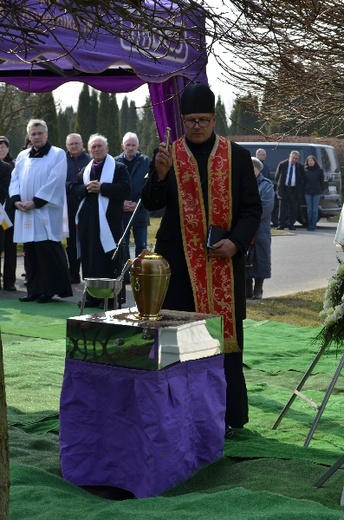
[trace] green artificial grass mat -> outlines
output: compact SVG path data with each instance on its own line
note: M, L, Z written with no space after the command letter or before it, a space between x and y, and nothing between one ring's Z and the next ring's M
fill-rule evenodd
M65 321L76 305L63 302L44 306L32 303L23 309L10 302L6 308L8 323L1 317L9 427L11 471L11 520L71 520L83 518L89 520L138 519L232 519L241 520L344 519L344 509L339 502L344 483L344 468L337 470L319 490L312 486L343 453L343 435L344 419L343 408L344 376L340 376L309 446L304 449L303 444L317 411L298 397L277 429L270 429L317 352L318 348L313 342L318 330L269 321L257 322L245 320L245 375L248 387L250 410L250 422L229 441L225 441L223 458L199 471L189 479L156 498L123 501L100 498L64 481L60 476L58 434L59 400L63 376L66 344L65 335ZM335 351L328 351L320 360L314 372L303 388L303 392L317 402L321 402L339 361ZM25 311L25 327L15 325ZM55 323L55 329L49 333L49 322Z
M46 520L52 518L56 520L112 520L117 517L123 520L132 520L137 517L141 520L166 519L207 519L226 520L230 519L243 520L251 519L258 520L340 520L342 513L312 500L292 498L266 489L250 490L238 484L233 489L226 485L224 489L212 489L208 486L205 491L195 491L178 496L169 497L165 496L154 498L136 500L116 501L105 500L94 496L69 484L61 479L38 469L12 463L11 469L12 483L11 520L21 520L26 519ZM247 474L241 473L240 477L245 478Z
M0 326L2 333L44 338L49 339L63 338L66 333L66 319L78 315L80 311L75 303L60 301L54 301L48 304L39 304L36 302L28 302L24 303L17 300L1 300Z

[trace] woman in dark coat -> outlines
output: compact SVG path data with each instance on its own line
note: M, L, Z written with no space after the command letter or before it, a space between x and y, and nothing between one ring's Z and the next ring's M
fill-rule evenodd
M263 165L257 158L252 157L255 174L257 179L259 194L261 199L263 211L260 224L253 243L249 257L252 263L250 267L247 267L246 290L246 298L261 299L263 295L263 285L264 279L271 277L271 234L270 227L271 215L274 205L274 190L272 182L263 176L261 172ZM254 289L253 288L253 279L255 280Z
M304 173L304 194L307 206L308 222L308 231L315 231L318 219L318 212L321 195L323 191L324 177L323 170L321 169L319 164L314 156L311 155L306 158Z

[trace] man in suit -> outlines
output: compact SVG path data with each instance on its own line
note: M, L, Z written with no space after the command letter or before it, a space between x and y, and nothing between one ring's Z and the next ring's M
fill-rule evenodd
M226 404L226 438L230 438L234 432L233 428L242 428L248 421L248 407L246 386L242 368L243 350L243 320L246 314L245 279L245 255L259 226L262 209L250 153L239 145L230 142L213 131L217 116L215 112L215 96L208 87L200 83L188 85L181 98L181 111L185 128L185 135L166 148L165 142L160 144L150 166L150 175L142 191L142 203L149 210L165 209L157 235L156 251L170 263L171 277L163 308L191 312L220 313L224 320L224 363L227 386ZM206 247L208 229L212 224L225 230L225 237L214 244L212 249Z
M283 230L287 225L291 231L296 229L294 224L297 219L297 204L302 194L302 189L304 173L304 168L302 164L298 162L299 156L299 152L294 150L290 152L289 159L280 162L276 170L275 178L277 185L277 196L279 200L279 213L278 217L279 223L277 230Z

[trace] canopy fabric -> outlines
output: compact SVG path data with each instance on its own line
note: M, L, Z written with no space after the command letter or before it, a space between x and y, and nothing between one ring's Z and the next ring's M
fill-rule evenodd
M32 92L45 92L50 91L69 81L81 81L99 90L116 93L132 91L147 82L149 88L160 139L164 134L166 126L171 127L173 140L181 134L178 93L192 80L206 82L205 68L207 61L204 36L200 30L203 22L198 13L181 17L170 2L159 1L164 8L155 12L154 23L161 24L168 23L171 31L176 27L176 35L182 25L185 37L173 43L157 38L156 34L149 33L142 27L134 27L129 20L120 20L127 28L130 39L124 32L122 37L117 37L104 31L98 33L94 40L90 39L78 41L78 35L73 26L73 21L70 15L62 13L53 32L48 32L46 37L31 41L29 46L17 42L4 31L0 36L0 81L12 84L25 91ZM31 9L44 12L44 2L32 2L28 1Z

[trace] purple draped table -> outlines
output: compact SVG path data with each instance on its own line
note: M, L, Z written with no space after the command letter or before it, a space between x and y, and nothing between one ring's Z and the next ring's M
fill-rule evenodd
M62 477L78 486L111 486L129 491L137 498L156 496L190 477L198 469L221 458L224 444L225 414L225 382L223 366L223 355L219 354L197 360L178 362L158 370L147 370L102 364L78 359L66 359L60 406L60 452ZM76 325L73 317L73 329Z

